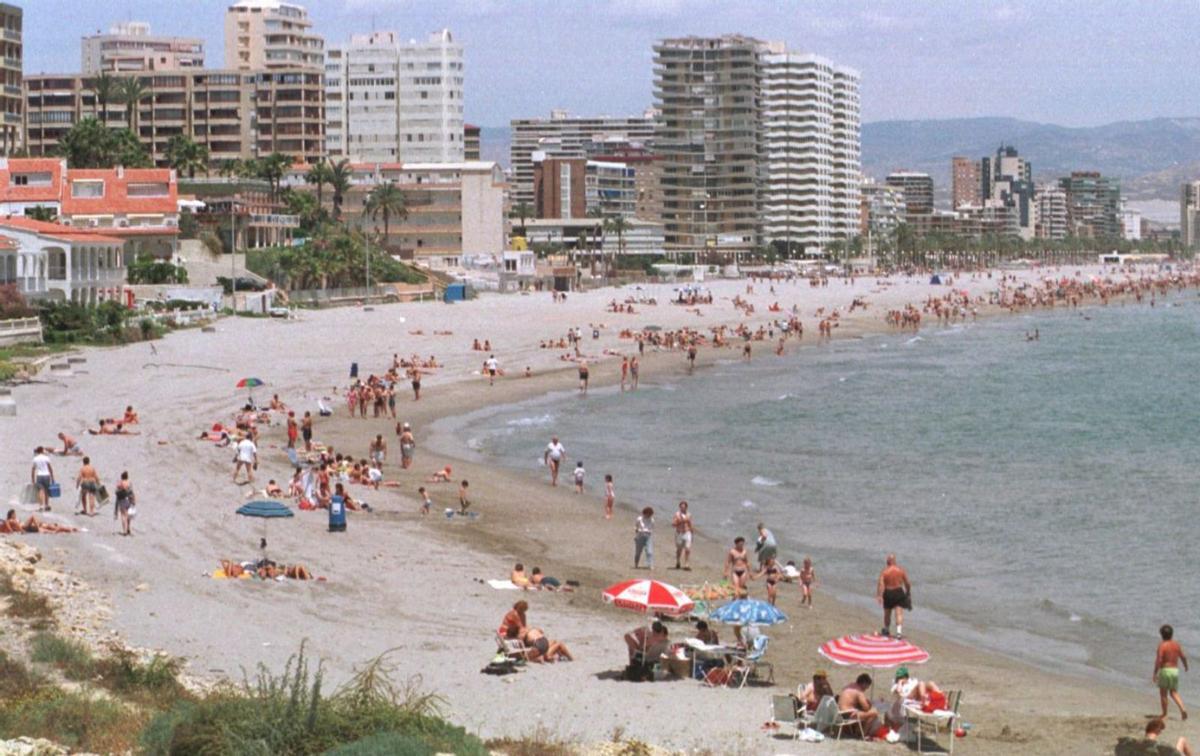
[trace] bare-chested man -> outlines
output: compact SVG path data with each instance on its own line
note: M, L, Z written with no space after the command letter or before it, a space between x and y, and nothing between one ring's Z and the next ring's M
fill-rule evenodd
M403 423L399 428L399 439L401 451L401 465L403 469L407 469L411 467L413 460L415 449L415 439L409 423Z
M734 545L727 553L724 569L724 575L733 585L736 597L741 598L747 594L746 584L750 575L748 556L746 550L744 537L738 536L734 541Z
M896 612L896 638L902 638L903 634L902 626L904 609L912 610L911 595L911 584L905 569L898 565L894 554L887 554L885 569L881 571L877 583L877 601L883 608L883 627L880 633L886 637L890 632L892 610Z
M839 712L850 712L852 717L860 723L862 730L863 737L868 739L872 737L879 725L879 712L873 705L866 693L871 687L873 681L868 674L864 673L858 676L855 682L842 690L838 695L837 701Z
M381 468L386 458L387 446L381 434L377 434L374 440L370 442L369 449L369 456L372 462Z
M675 532L676 560L675 569L691 570L690 559L693 535L692 519L688 509L687 501L680 501L677 512L673 516L673 525Z
M100 488L100 478L89 457L84 457L82 466L76 478L76 485L80 492L79 511L88 516L94 516L96 512L96 501Z

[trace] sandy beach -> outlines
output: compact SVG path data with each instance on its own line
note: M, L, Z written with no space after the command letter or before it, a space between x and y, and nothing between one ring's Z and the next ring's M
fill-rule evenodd
M618 332L653 324L667 330L742 323L756 329L799 305L805 339L788 341L787 350L818 348L816 312L841 308L835 339L889 328L883 313L946 291L923 278L861 279L815 288L805 282L768 284L726 280L707 283L715 302L695 309L669 303L672 285L573 293L561 304L546 294L488 296L455 305L420 303L303 312L290 321L226 317L213 332L180 331L150 345L80 350L87 360L73 376L15 388L19 416L0 419L5 460L0 472L4 500L26 517L33 507L18 502L33 448L64 430L77 438L111 489L121 471L128 470L139 498L133 538L118 536L109 508L94 518L72 516L77 457L53 459L64 492L50 519L86 528L79 534L14 536L39 547L50 564L81 578L103 594L112 608L111 627L132 645L159 649L185 659L192 674L236 679L260 662L278 669L304 640L335 682L356 665L390 649L400 670L446 698L449 718L486 738L545 732L550 737L587 742L608 740L616 733L673 748L725 753L874 752L896 747L879 744L799 745L762 734L772 695L791 691L827 662L815 652L820 643L837 635L878 630L879 619L818 592L814 610L803 610L795 589L781 591L780 605L791 621L769 630L776 686L713 690L691 680L636 684L614 679L626 661L622 634L644 622L641 616L601 604L600 589L630 576L634 510L647 503L659 510L657 578L683 580L668 565L670 502L620 501L616 517L604 521L597 477L584 497L543 477L487 467L462 459L453 438L429 436L433 422L479 409L575 389L574 365L558 359L567 349L542 349L538 343L582 328L595 388L618 380L620 357L604 356L605 349L633 355L637 347ZM336 414L315 421L315 439L361 458L377 433L390 443L384 479L400 482L399 488L354 489L375 511L350 514L346 533L327 533L325 511L305 512L267 525L268 553L276 561L306 564L323 582L216 581L209 576L221 559L255 559L264 525L233 514L250 490L231 481L233 451L196 438L215 422L230 422L246 393L233 385L247 375L267 382L254 396L264 405L273 393L302 413L329 396ZM954 746L966 753L1109 753L1118 736L1138 733L1158 703L1154 687L1125 688L1049 672L923 632L917 614L905 634L933 655L917 674L964 693L962 713L973 729ZM412 424L418 443L414 468L400 471L394 419L349 418L342 397L352 361L363 375L384 373L394 354L435 356L444 366L425 378L419 403L403 383L397 393L397 418ZM533 667L505 678L479 674L494 653L494 632L507 608L522 597L530 603L529 621L570 646L578 661ZM646 349L642 382L704 380L704 364L738 357L740 350L702 348L694 375L687 375L683 353ZM421 518L415 488L445 463L470 484L477 520L446 519L439 510L458 504L455 484L431 485L434 514ZM506 577L516 560L582 586L575 594L494 590L481 580ZM282 417L262 431L256 487L290 478ZM700 516L690 583L719 579L727 534L716 532ZM142 417L137 437L88 436L99 417L118 416L131 403ZM486 354L471 349L473 339L487 339L506 374L491 387L478 373ZM959 277L953 288L983 297L1000 283L983 275ZM637 295L656 297L657 305L636 304L637 314L607 312L607 303ZM1101 272L1076 266L1060 271L1017 271L1019 280ZM1200 731L1172 713L1168 734L1196 739ZM754 360L773 360L774 341L755 342ZM835 689L851 681L856 670L831 668ZM732 307L735 294L755 304L752 317ZM689 624L671 623L672 638L692 635ZM869 306L845 313L856 297ZM979 318L999 308L979 307Z

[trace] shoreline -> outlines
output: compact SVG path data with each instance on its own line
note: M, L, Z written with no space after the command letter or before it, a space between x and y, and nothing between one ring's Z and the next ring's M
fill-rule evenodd
M331 579L329 584L231 585L199 576L219 558L246 555L261 530L227 514L234 499L226 452L195 441L193 430L209 417L227 415L237 398L229 388L237 374L193 375L180 368L144 370L136 401L144 417L173 417L178 425L142 428L146 435L129 439L87 439L103 476L128 465L149 501L138 538L125 540L102 534L107 521L88 521L92 535L32 537L53 561L97 580L114 605L114 624L139 644L189 658L193 673L236 677L237 666L276 665L305 637L327 661L334 679L382 649L401 646L430 689L451 699L455 720L490 737L529 731L538 723L580 742L596 741L617 727L651 742L754 753L776 749L757 729L767 712L766 693L784 693L825 662L814 651L828 637L873 629L871 614L818 592L816 611L805 612L782 590L780 604L793 620L771 631L777 686L769 690L715 691L687 682L640 686L608 680L604 675L624 665L620 635L642 619L601 604L598 590L627 575L632 528L619 514L609 523L600 518L601 499L552 489L539 476L457 458L452 449L438 447L436 420L523 401L537 402L574 385L574 364L539 365L533 378L521 378L514 358L511 376L490 387L474 371L474 354L465 359L428 382L419 404L398 396L398 418L412 423L419 441L414 469L402 474L390 460L384 475L401 480L401 490L363 493L378 512L352 515L348 534L324 535L323 513L303 513L271 530L272 552L300 559ZM982 754L1047 749L1091 754L1141 726L1129 689L1055 673L909 627L909 636L934 654L920 675L966 691L963 710L974 728L964 745ZM285 354L288 333L323 343L267 390L297 404L355 357L369 374L392 348L341 348L360 330L397 322L483 317L493 308L558 315L549 305L489 299L455 307L386 305L372 315L351 311L313 316L298 323L223 322L217 335L173 334L159 344L162 364L240 364L259 372ZM495 647L491 635L503 612L518 596L531 601L531 621L567 642L581 661L536 668L501 683L477 672ZM121 368L142 361L137 346L87 351L88 372L67 382L78 388L40 422L23 414L14 427L13 447L49 439L57 426L85 421L91 403L75 394L107 385L105 376L126 375ZM416 515L415 487L428 473L449 461L457 478L469 477L480 520L472 523ZM503 578L517 559L584 586L575 594L518 594L487 589L477 578ZM340 400L334 417L318 424L318 439L365 457L367 439L379 431L395 446L391 420L349 419ZM642 376L651 382L688 376L682 351L646 352ZM694 547L694 577L719 576L723 547L703 532ZM260 445L264 477L283 478L282 428L272 424ZM837 339L892 332L874 308L833 330ZM272 640L229 647L211 636L227 626L272 628ZM593 362L592 386L602 390L619 382L612 358ZM1053 712L1030 706L1025 690L1060 690ZM611 711L614 695L644 703L647 715L631 718ZM704 733L661 723L684 712L710 724ZM738 351L701 350L695 377ZM506 689L530 709L494 711L493 698ZM54 386L20 388L22 404L58 396ZM724 312L702 322L762 322L774 313L760 312L755 320ZM438 509L454 504L454 486L432 487ZM15 463L5 474L10 486L28 472ZM771 359L772 342L763 341L754 359ZM160 482L139 459L169 472ZM601 305L614 290L604 290L584 302ZM528 323L515 326L536 343L538 335ZM648 315L681 319L662 305ZM247 343L261 344L261 355L246 353ZM660 554L669 540L660 524ZM498 353L510 345L494 335ZM850 672L834 667L837 683Z

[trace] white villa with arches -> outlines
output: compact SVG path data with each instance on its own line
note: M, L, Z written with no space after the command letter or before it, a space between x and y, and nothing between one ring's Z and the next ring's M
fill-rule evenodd
M126 274L124 255L124 240L97 232L54 223L38 221L22 216L0 216L0 285L15 284L19 292L29 300L44 299L92 304L107 300L123 300Z

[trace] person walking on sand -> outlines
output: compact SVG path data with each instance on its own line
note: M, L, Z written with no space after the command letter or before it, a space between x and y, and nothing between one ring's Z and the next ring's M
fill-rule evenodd
M401 456L401 465L402 469L409 469L413 463L415 450L415 438L413 434L409 423L406 422L401 425L399 429Z
M30 476L31 484L35 487L39 504L38 512L50 511L49 496L51 487L55 481L53 467L44 447L38 446L34 451Z
M418 487L418 492L422 500L420 512L422 516L428 515L431 509L433 503L424 486Z
M612 474L605 474L605 519L611 519L613 514L613 509L615 501L615 494Z
M254 470L258 467L257 450L256 445L248 436L237 443L236 452L234 461L235 467L233 474L233 481L238 484L238 474L243 467L247 471L247 483L253 483L254 477Z
M553 436L544 453L543 462L550 468L552 486L557 486L557 481L561 462L565 455L565 449L559 441L558 436Z
M579 385L580 394L587 395L589 377L589 369L586 360L582 360L578 363Z
M80 492L79 513L93 517L96 513L96 502L100 487L100 479L96 470L92 465L89 457L84 457L82 466L76 478L76 485Z
M652 540L654 523L653 518L654 510L650 507L645 507L636 521L635 528L635 549L634 568L639 570L641 558L644 552L648 571L653 569L653 555Z
M894 609L896 614L896 629L895 636L898 640L903 637L903 609L912 610L910 580L904 568L898 565L895 554L887 554L886 564L878 577L876 595L877 601L883 608L883 626L880 634L887 638L890 634L891 616Z
M305 444L305 452L312 452L313 423L310 411L305 411L300 427L301 431L301 435Z
M1178 690L1179 680L1179 663L1182 662L1184 670L1188 670L1188 660L1179 642L1173 639L1174 630L1170 624L1163 624L1160 629L1161 641L1157 649L1152 679L1158 685L1163 719L1168 716L1168 696L1172 699L1180 710L1181 718L1186 721L1188 715Z
M724 577L730 580L734 589L735 598L743 598L747 594L746 583L749 576L749 560L746 550L744 537L739 536L734 539L734 545L727 553L723 573Z
M387 448L386 443L382 437L382 434L377 434L376 438L369 444L369 457L371 461L381 468L386 458Z
M458 492L459 496L460 508L459 514L465 516L470 505L470 501L468 496L469 482L464 478L460 483L460 487Z
M772 532L765 527L764 523L760 522L757 525L758 535L756 539L755 549L758 563L758 569L761 570L768 560L777 557L777 542Z
M116 501L114 508L114 519L119 517L121 526L121 535L132 536L131 527L132 520L136 513L136 498L127 471L123 471L115 490Z
M299 435L299 428L296 420L294 411L289 411L287 417L286 423L287 443L286 449L295 449L296 442Z
M485 362L485 369L489 378L489 385L494 385L494 380L498 371L498 363L494 355L489 355L489 358Z
M676 563L674 569L690 571L690 558L693 536L692 518L689 512L689 504L685 501L680 501L677 512L674 514L672 522L675 532Z
M578 494L582 494L584 490L585 471L584 466L582 461L578 461L575 469L573 473L574 477L575 491Z

